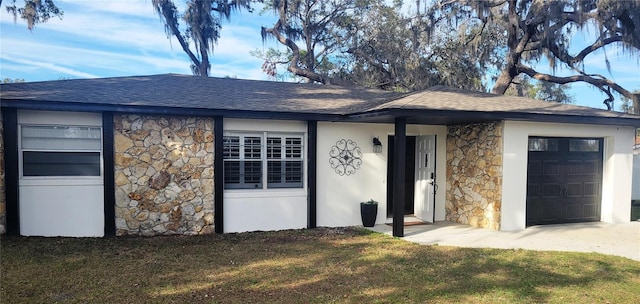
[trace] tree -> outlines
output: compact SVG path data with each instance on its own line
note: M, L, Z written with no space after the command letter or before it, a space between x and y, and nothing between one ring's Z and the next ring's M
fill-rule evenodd
M396 91L412 91L421 90L438 84L475 90L482 90L481 73L482 68L476 62L475 58L460 45L462 41L455 35L450 35L450 31L434 29L439 20L426 20L416 16L407 16L402 14L400 4L390 6L381 1L370 5L356 7L356 12L345 22L341 25L347 37L343 43L350 62L343 74L361 85Z
M192 63L191 68L194 75L207 77L211 67L209 59L209 54L213 51L213 47L217 42L220 37L221 25L222 19L229 20L232 12L242 9L251 10L251 0L187 0L184 12L180 13L172 0L152 0L153 5L164 24L167 35L176 37L182 49L189 57ZM180 20L184 21L185 28L180 27ZM194 50L190 49L193 42Z
M639 112L634 104L631 99L629 99L623 96L621 99L620 111L631 114L637 113ZM636 94L640 94L640 90L634 90L633 93Z
M276 81L285 81L285 79L289 78L293 79L302 78L287 71L285 67L285 71L279 72L278 66L284 65L284 66L288 66L291 61L292 57L290 50L284 52L271 47L265 51L257 49L250 52L250 56L251 55L264 61L261 67L263 72L266 74L269 79Z
M24 0L25 4L23 8L16 5L16 0L11 0L9 4L5 6L8 13L12 14L14 18L14 22L16 22L18 16L26 21L28 29L31 30L39 23L44 23L53 17L57 17L62 18L64 12L57 7L53 0ZM0 0L0 5L2 4L2 0Z
M574 103L575 101L574 97L567 92L569 88L567 84L558 84L542 81L536 81L535 85L531 82L531 78L525 75L518 75L512 82L509 88L505 91L505 95L521 96L546 101L562 103Z
M275 0L265 2L266 7L274 10L279 18L271 28L262 27L262 35L263 41L269 38L273 38L288 49L291 55L288 64L287 70L295 75L306 78L308 82L335 83L337 79L332 80L328 73L332 68L329 55L333 53L338 46L334 35L336 26L346 18L353 9L355 0ZM299 41L304 44L302 48L298 45Z
M438 32L437 43L432 43L428 38L432 33L422 29L429 28L437 21L429 22L414 17L401 15L401 3L389 5L383 0L337 1L322 1L304 0L300 1L275 1L267 3L267 7L275 10L280 18L272 28L263 28L263 38L273 38L288 48L286 53L270 50L266 52L254 52L253 55L264 59L263 69L270 77L279 78L284 76L276 69L280 65L287 65L287 70L294 76L306 78L310 82L341 84L353 84L395 91L414 91L438 84L443 84L471 89L482 89L480 67L468 51L460 55L452 51L452 46L461 41Z
M24 79L14 78L5 77L2 81L3 84L8 83L21 83L26 81Z
M499 67L500 72L492 89L493 93L504 94L516 77L524 74L534 79L559 84L565 84L575 82L586 82L596 87L609 97L604 102L611 111L614 97L611 90L632 100L636 111L640 111L640 95L631 92L612 80L602 75L588 73L584 63L586 58L611 46L618 46L630 55L640 55L640 1L636 0L625 1L609 0L562 0L554 1L532 0L489 0L485 1L467 0L444 0L435 4L437 14L449 16L453 23L458 24L461 31L465 31L470 28L478 29L482 32L493 27L500 27L506 35L506 48L503 52L503 64ZM534 68L533 64L538 62L542 59L546 59L554 72L559 67L572 71L574 75L560 76L544 73ZM576 52L572 52L572 41L579 41L578 37L589 37L590 31L596 31L596 38L587 45ZM609 70L611 64L606 60Z

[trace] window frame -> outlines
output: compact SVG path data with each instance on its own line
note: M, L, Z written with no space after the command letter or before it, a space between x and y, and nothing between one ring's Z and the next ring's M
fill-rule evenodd
M263 189L263 167L262 162L264 152L262 136L258 133L250 133L238 134L240 133L228 134L223 134L223 153L224 189ZM246 177L245 179L247 166L245 165L249 162L260 162L260 180L256 183L247 182ZM247 138L260 138L260 145L259 158L247 158L247 152L245 149ZM227 137L238 137L237 154L237 158L227 158ZM238 162L237 169L238 167L238 183L228 183L227 164Z
M267 151L267 155L265 160L267 164L267 188L303 188L304 184L304 150L304 137L301 135L299 136L287 134L272 134L267 134L267 140L265 144ZM280 146L279 157L269 157L269 139L280 139ZM271 181L271 172L269 165L279 163L279 182ZM299 170L293 171L288 170L288 164L299 164ZM300 141L296 144L289 145L287 141L291 139L295 139ZM294 177L300 181L288 182L289 179Z
M18 147L19 177L22 179L31 179L35 180L42 179L96 179L101 180L104 176L104 158L103 154L104 146L104 134L102 126L94 125L80 125L36 123L18 123ZM36 152L75 153L98 153L99 159L99 175L24 175L24 152ZM57 127L68 128L78 128L97 129L99 136L99 148L25 148L23 144L23 127L36 127L53 128Z
M305 185L306 168L305 164L306 146L306 135L302 132L278 132L266 131L262 132L250 131L225 131L223 140L224 184L224 189L261 189L265 190L270 189L303 189ZM247 183L242 173L244 169L243 162L247 161L246 147L242 144L246 139L252 137L260 137L260 159L255 159L261 162L261 178L259 183ZM228 151L230 151L226 139L230 137L237 137L239 145L238 150L236 155L237 159L230 159ZM238 183L228 183L229 172L227 164L232 162L239 162L240 164L235 167L238 172ZM274 167L279 169L275 171L279 178L274 179ZM279 142L277 146L272 145L274 141ZM287 144L288 140L293 140L293 143ZM276 162L280 163L280 166L274 166ZM291 167L295 168L291 171L286 170ZM296 163L300 165L287 166ZM287 182L288 179L294 179L290 182Z

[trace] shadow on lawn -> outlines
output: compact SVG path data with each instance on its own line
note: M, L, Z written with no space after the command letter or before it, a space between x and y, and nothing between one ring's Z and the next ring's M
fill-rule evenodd
M315 229L311 230L182 237L78 239L2 238L2 298L21 302L26 300L38 302L201 302L243 303L252 302L306 303L313 302L369 303L376 302L548 302L559 296L566 296L566 300L577 299L594 300L590 296L608 300L608 295L632 296L633 287L640 283L640 265L620 258L574 253L559 253L486 249L470 249L417 245L360 230ZM594 287L601 284L614 286L608 290Z

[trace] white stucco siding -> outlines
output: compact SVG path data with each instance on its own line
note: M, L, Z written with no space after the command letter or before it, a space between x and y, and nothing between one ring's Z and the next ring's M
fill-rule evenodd
M22 153L19 153L20 168L19 189L19 206L20 234L27 236L59 236L82 237L99 237L104 235L104 191L103 173L104 169L101 163L100 176L23 176ZM94 113L32 111L18 111L18 125L23 126L57 126L70 127L79 126L102 127L102 118L100 114ZM21 152L23 147L19 139Z
M275 190L258 190L254 191L230 190L226 189L224 197L224 233L254 231L266 231L290 229L299 229L307 227L307 199L306 190L302 190L298 189L291 191L277 189Z
M104 235L103 185L97 181L92 182L87 180L69 179L57 184L50 180L39 184L32 183L20 187L19 195L20 199L20 234L27 236L57 236L80 237L100 237Z
M342 226L361 225L360 208L359 203L371 199L379 202L376 224L391 222L387 217L387 167L388 135L393 135L394 126L389 124L340 123L321 122L318 124L317 161L317 226L337 227ZM444 190L446 171L445 163L446 155L446 126L433 126L407 125L407 135L411 136L424 135L437 135L436 170L437 182L440 186L436 196L435 219L444 220ZM329 151L340 139L349 139L355 141L363 154L361 167L350 175L339 175L329 162ZM378 137L383 145L382 153L373 153L372 137Z
M307 227L307 178L308 174L307 161L308 152L307 127L306 122L298 121L281 121L237 119L224 119L224 132L272 132L304 134L304 167L303 188L281 189L224 189L224 225L223 229L225 233L253 231L262 231L292 229L298 229Z
M597 137L604 138L604 145L603 182L601 212L601 221L613 223L628 222L630 218L630 210L632 167L632 148L634 129L629 127L571 124L522 122L506 121L504 127L504 155L501 230L510 231L524 229L526 224L526 203L528 140L528 136L573 137Z

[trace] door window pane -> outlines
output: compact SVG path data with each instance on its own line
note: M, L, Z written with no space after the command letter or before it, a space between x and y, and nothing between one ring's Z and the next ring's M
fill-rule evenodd
M572 152L598 152L599 150L599 140L597 139L571 139L569 142L569 150Z
M543 138L531 137L529 138L528 149L530 151L536 152L547 151L558 151L558 139L556 138Z

